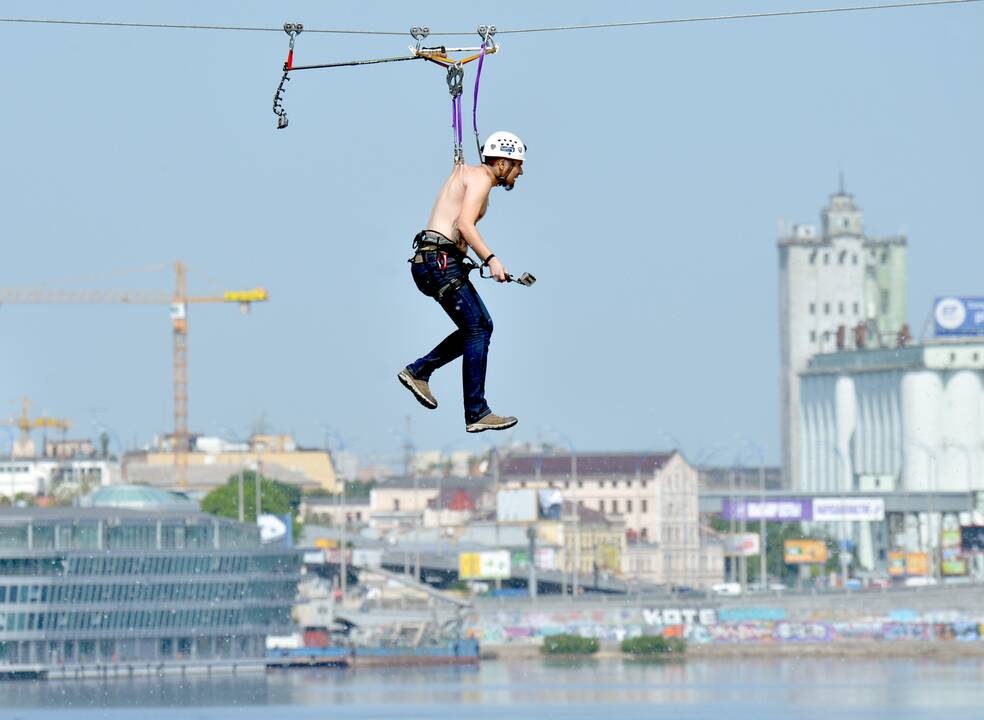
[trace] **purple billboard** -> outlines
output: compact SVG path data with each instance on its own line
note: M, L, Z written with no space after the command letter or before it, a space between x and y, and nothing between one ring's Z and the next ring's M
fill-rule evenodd
M726 498L723 503L722 518L729 520L802 521L812 519L812 504L809 499L799 498L794 498L759 500L743 498L739 499Z

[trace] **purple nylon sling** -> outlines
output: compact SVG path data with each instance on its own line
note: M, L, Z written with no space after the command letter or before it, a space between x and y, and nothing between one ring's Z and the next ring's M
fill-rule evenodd
M487 45L487 35L481 46L481 54L479 58L474 87L473 100L473 126L480 163L483 159L482 152L482 146L477 125L477 108L479 93L479 86Z

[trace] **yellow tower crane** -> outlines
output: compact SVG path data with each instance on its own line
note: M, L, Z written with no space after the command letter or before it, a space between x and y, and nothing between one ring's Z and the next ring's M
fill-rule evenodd
M31 418L30 411L30 402L27 397L23 397L21 415L15 418L0 420L0 425L18 427L20 431L20 437L17 445L12 448L12 455L16 457L19 455L24 456L33 455L32 449L31 430L38 429L55 428L66 432L70 426L69 420L50 417L44 415Z
M173 343L173 449L177 483L180 488L187 487L188 454L190 449L190 440L188 418L188 305L211 303L237 303L243 313L249 313L252 303L268 301L268 294L264 288L235 291L227 291L215 296L190 297L187 293L186 267L181 261L174 263L175 287L173 294L155 290L54 290L43 288L0 289L0 305L7 304L141 304L170 305Z

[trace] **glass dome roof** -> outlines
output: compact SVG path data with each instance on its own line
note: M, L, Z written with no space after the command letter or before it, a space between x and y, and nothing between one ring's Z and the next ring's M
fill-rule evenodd
M108 507L125 508L139 510L198 510L198 504L184 494L147 486L133 485L112 485L99 488L84 499L83 505L94 507Z

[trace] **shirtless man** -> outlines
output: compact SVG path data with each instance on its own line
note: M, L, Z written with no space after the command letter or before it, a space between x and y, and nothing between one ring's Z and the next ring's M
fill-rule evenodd
M422 293L437 300L457 328L429 353L409 365L398 374L398 379L423 406L435 409L438 404L427 383L434 371L459 357L463 357L462 371L466 431L470 433L507 429L517 424L517 418L495 415L485 401L485 384L488 350L493 324L488 311L468 277L468 267L464 261L470 248L496 281L503 283L510 279L504 266L486 245L476 226L487 210L490 190L497 185L511 191L522 171L526 148L518 137L508 132L497 132L490 136L483 147L483 164L476 166L457 165L439 193L426 228L414 238L415 255L411 260L412 278Z

